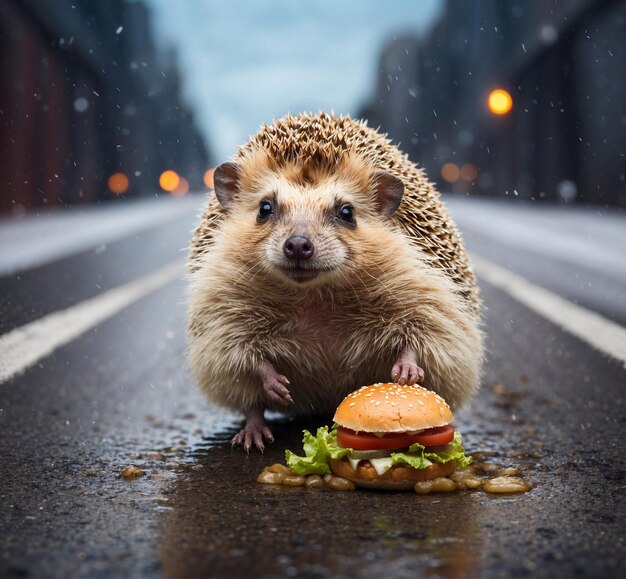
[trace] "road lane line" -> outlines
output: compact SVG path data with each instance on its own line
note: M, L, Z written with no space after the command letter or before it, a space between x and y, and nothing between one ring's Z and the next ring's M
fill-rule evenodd
M617 359L626 367L626 329L596 313L575 304L547 290L528 281L524 278L488 261L473 255L472 259L478 277L506 292L515 299L558 326L582 340L596 349Z
M103 293L64 310L58 311L13 330L0 337L0 384L25 370L60 347L68 343L136 301L180 277L183 271L183 263L175 262L167 265L148 275Z

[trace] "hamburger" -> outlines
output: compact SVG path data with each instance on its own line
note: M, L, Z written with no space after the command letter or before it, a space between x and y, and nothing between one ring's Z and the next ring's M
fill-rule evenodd
M326 427L318 428L316 436L304 430L304 457L286 451L286 462L295 473L303 475L332 473L352 481L359 487L395 490L411 490L416 483L452 474L457 467L467 466L472 460L465 454L460 435L452 426L453 416L448 404L437 394L420 386L408 386L387 383L365 386L347 396L337 408L332 429Z

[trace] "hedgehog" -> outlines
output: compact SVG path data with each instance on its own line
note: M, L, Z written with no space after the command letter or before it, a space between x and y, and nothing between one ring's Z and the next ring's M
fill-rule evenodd
M471 265L458 230L425 174L385 136L364 121L323 113L286 116L262 127L231 159L215 169L214 188L192 237L189 254L188 342L191 371L200 388L212 402L244 414L245 423L232 442L263 451L265 443L275 440L264 418L267 410L294 415L332 413L346 395L363 385L392 380L400 384L422 384L440 394L454 409L470 398L479 386L483 356L480 297Z

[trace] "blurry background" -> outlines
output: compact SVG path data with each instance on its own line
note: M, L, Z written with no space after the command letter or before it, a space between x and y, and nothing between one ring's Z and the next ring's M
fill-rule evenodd
M446 191L522 199L626 205L626 3L618 0L572 0L559 2L402 0L386 3L367 0L296 2L128 0L0 0L0 162L4 181L0 213L18 215L41 206L56 207L162 193L166 189L175 196L203 188L205 171L229 157L261 123L289 112L328 110L364 117L381 128ZM488 100L493 90L505 91Z

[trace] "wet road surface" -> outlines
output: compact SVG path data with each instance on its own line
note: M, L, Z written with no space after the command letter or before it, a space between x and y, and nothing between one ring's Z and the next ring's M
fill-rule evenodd
M210 406L194 389L185 362L184 280L175 280L146 295L0 386L0 576L19 577L101 576L324 577L615 577L625 565L624 443L626 371L622 363L595 350L483 281L489 353L482 391L455 419L469 452L485 452L487 462L520 467L534 488L524 495L496 496L477 491L421 496L411 493L339 492L258 485L254 482L262 467L281 460L285 448L300 450L301 428L329 423L329 416L302 422L274 420L275 443L262 456L231 449L228 442L236 430L238 417ZM182 256L196 209L97 248L0 279L3 333L137 278ZM495 261L499 253L468 228L464 231L469 245ZM134 481L119 478L127 465L141 466L147 475ZM535 255L538 270L552 268Z

